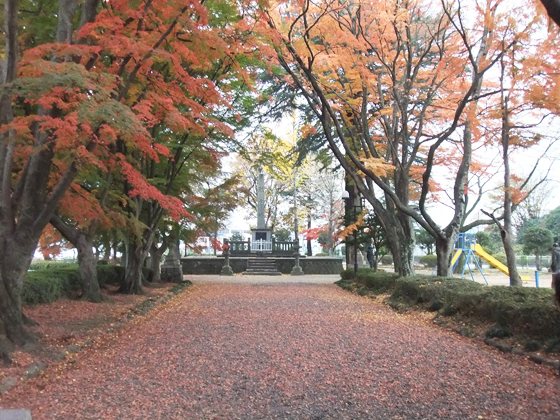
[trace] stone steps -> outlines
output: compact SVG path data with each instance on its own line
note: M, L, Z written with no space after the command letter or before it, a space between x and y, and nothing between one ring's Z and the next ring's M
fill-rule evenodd
M243 275L263 275L278 276L282 273L278 271L276 267L276 260L271 258L250 258L247 262L247 268Z

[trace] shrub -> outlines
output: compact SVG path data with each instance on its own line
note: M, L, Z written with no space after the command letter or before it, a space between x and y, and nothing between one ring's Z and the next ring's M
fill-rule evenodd
M395 285L395 281L398 277L398 275L394 273L378 272L371 269L359 269L356 281L361 284L362 284L376 293L385 293L393 289Z
M424 255L419 259L419 263L429 268L434 268L437 264L437 256L435 255Z
M552 299L552 293L550 289L497 286L490 287L465 279L447 278L431 276L420 276L398 277L394 274L361 269L354 281L374 293L390 293L390 304L400 310L407 306L420 305L423 309L440 312L444 316L456 316L494 323L502 329L540 339L546 339L557 336L560 329L560 317ZM346 280L353 279L353 270L347 270Z
M104 265L99 265L95 268L97 268L98 281L101 287L105 287L107 285L120 285L124 279L126 271L125 267L120 266Z
M489 329L485 332L486 337L493 338L504 338L512 336L512 334L510 330L504 327L500 326L496 326Z
M70 268L78 268L78 263L71 263L52 261L35 261L30 264L29 270L53 269Z
M381 259L381 263L384 265L392 265L393 263L393 259L392 255L384 255Z
M54 268L28 272L24 281L22 293L22 301L24 305L28 305L52 302L64 296L68 296L73 292L80 291L80 284L78 270L74 268Z
M355 278L355 274L353 269L345 269L347 270L343 270L340 274L342 280L352 280Z
M78 267L76 264L64 264L48 262L48 264L42 264L42 269L29 270L24 280L22 295L22 301L24 305L29 305L52 302L62 297L70 297L81 290L81 285ZM119 285L124 278L125 272L125 268L120 266L98 265L97 270L98 280L101 287L109 285Z

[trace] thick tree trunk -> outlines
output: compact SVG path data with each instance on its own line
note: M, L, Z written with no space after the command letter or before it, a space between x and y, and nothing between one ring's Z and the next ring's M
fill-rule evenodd
M540 271L541 269L541 256L539 255L535 255L535 267L537 271Z
M82 286L83 294L82 298L91 302L101 302L102 298L97 275L97 259L93 252L93 238L81 232L78 236L75 245L78 252L78 260L80 276Z
M143 278L142 269L152 244L154 236L153 232L149 230L146 230L143 235L141 244L137 245L133 240L129 241L129 244L126 250L126 274L120 289L121 293L134 294L143 294L142 283Z
M93 221L86 232L65 222L56 214L51 217L51 223L62 235L69 242L77 249L79 269L83 295L83 299L93 302L101 302L102 298L98 281L96 268L97 258L93 251L93 240L97 229Z
M31 335L24 329L25 319L22 312L22 292L24 279L31 261L34 247L29 244L36 238L32 237L27 244L23 243L22 237L17 240L12 240L9 238L2 238L0 257L0 334L4 334L12 343L19 345L23 344L31 339Z
M158 248L156 245L152 244L150 251L150 268L152 272L152 282L161 282L161 262L163 254L167 248L164 244Z
M401 266L399 272L400 276L411 276L415 274L414 267L414 259L415 237L411 218L403 214L399 214L398 218L400 223L397 228L399 237L399 250L401 257Z
M56 38L58 42L71 44L72 42L73 26L74 16L77 9L77 0L59 0L58 21L57 36Z
M449 277L452 276L452 272L451 261L454 248L454 244L455 240L446 238L437 238L436 241L437 270L437 276Z
M143 294L142 281L142 268L144 265L144 261L147 256L147 252L144 249L144 247L130 244L127 249L126 273L122 284L120 290L122 293L131 294Z
M101 0L85 0L82 5L81 15L80 20L80 25L79 23L80 28L87 23L94 22L97 14L97 9Z

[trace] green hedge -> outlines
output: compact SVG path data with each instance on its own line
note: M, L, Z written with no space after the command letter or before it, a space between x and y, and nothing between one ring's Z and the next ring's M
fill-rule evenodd
M424 310L439 311L441 315L456 315L483 321L490 321L514 331L531 337L546 338L558 336L560 329L560 314L553 301L551 289L499 286L486 286L466 279L446 278L431 276L422 276L398 277L394 274L372 271L366 272L359 272L355 282L377 294L386 293L390 294L390 303L408 306L418 305Z
M433 268L436 267L437 263L437 256L435 255L424 255L419 259L419 263L424 265L429 268Z
M29 269L32 270L55 269L68 268L72 268L77 269L79 264L75 263L68 263L52 261L36 261L32 262Z
M51 263L34 265L34 269L28 271L24 280L22 295L22 301L24 305L29 305L52 302L64 296L70 296L80 291L81 287L78 266L74 264ZM104 287L108 285L119 285L125 274L125 268L120 266L101 265L97 265L97 274L100 287Z

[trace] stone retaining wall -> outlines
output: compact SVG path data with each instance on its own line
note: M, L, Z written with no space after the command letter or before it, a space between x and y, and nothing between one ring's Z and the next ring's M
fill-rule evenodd
M181 259L183 274L220 274L222 268L225 260L223 257L187 257ZM305 274L339 274L342 270L342 259L327 257L306 257L300 259L300 264ZM234 273L240 273L246 271L248 258L244 257L230 257L230 265ZM284 274L289 274L295 263L295 258L276 258L276 266L278 270Z

